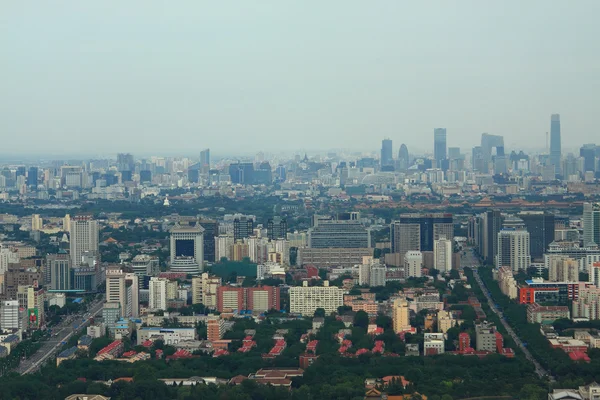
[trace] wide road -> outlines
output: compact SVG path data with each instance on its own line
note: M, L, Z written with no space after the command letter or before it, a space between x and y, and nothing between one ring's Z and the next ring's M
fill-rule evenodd
M477 268L473 268L473 275L485 296L486 296L490 309L498 316L502 324L506 330L525 355L528 360L532 362L539 377L548 377L550 381L554 381L554 379L540 364L531 354L511 327L504 318L503 313L498 310L494 301L484 283L479 276Z
M39 350L21 362L19 366L15 371L23 375L37 371L49 358L55 356L57 352L63 345L62 343L68 341L71 336L77 331L88 325L91 319L100 313L103 305L103 301L96 301L91 303L91 307L87 312L79 314L75 314L67 317L59 324L52 328L52 337L43 342Z

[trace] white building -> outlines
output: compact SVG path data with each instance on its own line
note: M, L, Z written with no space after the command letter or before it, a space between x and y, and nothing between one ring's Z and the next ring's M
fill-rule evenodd
M423 258L423 254L419 251L409 251L405 253L404 259L404 263L405 273L406 277L414 277L418 278L422 276Z
M204 257L203 252L203 247L204 229L200 225L183 227L177 224L171 231L170 240L170 262L169 269L173 272L180 272L195 275L199 275L203 268Z
M452 242L444 236L443 236L438 239L434 241L434 268L439 271L443 274L449 272L452 268Z
M0 314L0 328L5 329L22 329L22 321L19 315L19 304L18 300L8 300L6 301L2 301L1 305Z
M264 262L266 263L257 264L257 280L263 280L267 276L281 276L281 275L285 276L285 268L278 263L268 262Z
M171 345L175 345L181 341L194 340L196 339L196 328L171 328L149 327L143 327L138 330L137 344L140 345L147 340L163 340L164 344Z
M218 261L223 258L227 258L228 260L232 260L232 247L234 243L234 239L233 235L220 235L215 238L215 260ZM248 246L252 249L257 246ZM250 256L251 260L255 262L252 256Z
M430 355L443 354L445 351L444 333L430 333L426 332L424 335L424 355Z
M149 308L153 310L167 310L167 287L169 280L165 278L151 277L149 284Z
M498 244L497 267L508 266L514 271L525 270L531 265L530 246L530 234L517 222L512 222L519 220L522 225L522 220L514 218L505 220L505 226L498 234ZM506 226L508 221L511 226Z
M343 298L344 290L334 286L329 286L329 281L323 281L324 286L320 287L316 286L308 287L308 282L303 282L303 286L299 287L293 287L289 289L290 299L290 313L297 313L311 317L318 308L323 308L327 314L338 311L338 307L343 306Z
M109 267L106 271L106 301L113 303L120 303L121 317L124 317L127 309L127 299L125 281L125 274L119 267Z
M192 304L202 304L207 308L212 309L216 309L217 305L217 291L221 284L221 278L217 276L212 276L207 273L203 273L200 277L194 277L192 280Z
M82 255L86 252L93 252L97 254L99 249L99 241L98 237L99 231L98 222L87 216L79 216L71 219L70 234L70 244L71 266L74 267L79 267L82 262Z
M143 275L151 276L156 274L159 270L159 262L158 258L145 254L139 254L134 257L131 263L132 268L134 273L139 276L145 276Z

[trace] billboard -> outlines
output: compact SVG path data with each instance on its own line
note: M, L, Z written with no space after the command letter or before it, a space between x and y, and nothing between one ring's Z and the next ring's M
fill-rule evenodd
M36 308L31 308L29 309L28 310L28 323L29 327L38 327L39 322L38 313L38 309Z

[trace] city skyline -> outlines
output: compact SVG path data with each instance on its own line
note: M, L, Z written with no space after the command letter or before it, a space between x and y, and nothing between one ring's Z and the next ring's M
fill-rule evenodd
M448 145L466 148L474 146L482 132L504 136L507 149L532 147L545 142L548 114L561 113L564 136L579 144L595 141L595 108L598 83L594 73L600 68L598 30L593 17L600 4L591 0L561 5L535 1L524 4L512 1L489 5L465 0L462 4L409 5L383 1L377 7L352 2L321 4L317 11L300 6L267 1L259 6L197 5L161 7L157 5L72 3L68 10L48 4L10 4L3 8L0 43L6 52L2 89L3 133L12 138L10 151L14 154L49 152L108 152L116 146L128 152L179 152L193 144L222 153L233 147L247 151L268 151L344 147L377 149L372 137L388 137L411 148L431 148L422 144L434 126L448 129ZM345 19L338 18L341 5Z

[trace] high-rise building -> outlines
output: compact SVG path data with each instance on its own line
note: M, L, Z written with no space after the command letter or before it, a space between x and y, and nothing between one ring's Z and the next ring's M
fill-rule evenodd
M7 300L2 302L0 309L0 328L5 329L22 329L22 318L20 318L19 307L20 309L18 300Z
M480 255L484 258L485 263L489 265L494 265L496 262L497 249L498 243L498 233L501 229L504 218L501 212L497 210L489 210L473 218L471 228L471 235Z
M554 241L555 231L555 219L554 215L543 211L522 211L517 214L520 219L524 222L526 229L530 235L530 253L532 258L537 259L542 258L548 247L551 242Z
M201 173L206 174L209 172L210 168L210 149L207 148L200 152L200 169Z
M398 171L406 171L409 167L409 155L407 147L404 143L400 147L398 155L398 159L397 168Z
M138 254L132 259L131 264L132 269L135 274L139 276L151 276L157 274L159 271L159 258L145 254Z
M423 258L423 254L419 251L407 251L404 256L404 271L406 277L413 277L418 278L422 276Z
M494 159L494 174L507 173L507 167L506 158L504 150L504 143L503 136L491 135L483 132L481 139L481 168L480 172L485 173L489 173L489 165L493 158L493 149L497 150Z
M152 277L149 283L149 308L153 310L167 310L167 285L170 281L166 278Z
M404 298L399 298L393 301L392 312L393 328L395 333L399 333L412 330L410 323L410 311L408 301Z
M27 185L31 187L37 187L38 181L38 167L30 167L28 171L27 178Z
M125 314L127 305L127 301L125 281L125 273L119 267L109 267L106 271L106 302L119 303L122 317L126 316Z
M558 256L554 255L549 257L549 270L548 272L549 276L548 280L552 282L579 282L579 262L575 259L564 256Z
M267 236L269 240L281 239L285 239L287 234L287 220L277 216L273 218L268 220L267 227Z
M476 351L500 352L503 346L503 341L501 333L496 330L495 326L485 322L475 326L476 336Z
M31 230L34 231L40 231L43 227L43 221L39 214L33 214L32 217Z
M192 304L198 304L202 303L207 309L217 309L217 295L218 289L221 285L221 278L217 276L212 276L207 273L203 273L201 276L192 278Z
M446 128L435 128L434 131L434 152L435 168L442 168L442 161L447 159L447 137Z
M234 239L235 241L247 238L253 235L254 225L254 220L245 216L238 217L240 218L235 218L233 222L234 232Z
M434 241L434 268L438 270L441 274L449 272L452 268L452 242L444 236Z
M550 140L550 164L555 167L555 173L559 175L561 172L560 168L561 166L561 137L560 114L552 114L551 117Z
M600 262L594 262L590 268L589 269L589 280L588 278L589 283L597 287L600 287Z
M82 262L82 255L86 252L91 252L98 253L99 245L99 231L98 222L94 220L89 216L77 216L71 220L70 231L70 244L71 266L74 267L79 267Z
M382 139L381 158L381 167L393 165L393 159L392 140L390 139L384 139L383 141Z
M71 290L71 272L70 259L67 254L49 254L46 259L46 267L49 271L49 288L52 290Z
M451 241L454 239L453 218L452 214L446 213L435 213L433 214L401 214L398 220L392 222L390 227L391 233L391 241L392 253L397 253L402 256L408 251L434 251L434 241L444 237Z
M181 272L194 275L199 275L203 268L204 259L203 255L204 241L203 237L204 233L204 229L199 224L195 226L182 226L178 224L171 229L170 242L170 262L169 269L173 272Z
M234 239L232 235L220 235L214 238L215 244L215 261L218 262L224 258L231 260L232 258L232 248L234 244Z
M309 248L371 248L370 232L358 221L354 220L324 220L318 222L318 225L310 229L308 235Z
M498 234L498 246L497 267L506 266L510 267L514 271L525 270L530 267L531 263L530 248L530 235L521 219L514 217L507 217L504 222L503 227Z
M204 261L211 262L219 261L215 259L216 252L215 251L215 239L218 235L219 231L219 226L217 220L200 220L199 223L204 230L203 237L203 244L204 248L203 251Z
M596 245L600 245L600 203L595 203L585 202L583 205L583 243L585 247Z
M229 169L229 173L232 184L241 184L250 185L254 183L254 167L253 163L244 163L239 162L230 164Z
M329 286L329 281L324 281L322 286L317 286L309 287L307 281L303 281L303 286L292 287L289 289L290 301L290 313L298 313L307 316L313 316L316 310L320 308L324 309L327 315L338 311L338 308L343 305L343 298L344 290L334 286Z
M583 159L583 173L589 171L596 172L596 144L584 144L580 149L580 155Z
M126 304L125 317L132 317L136 318L139 317L139 280L137 275L133 273L125 273L125 288Z

